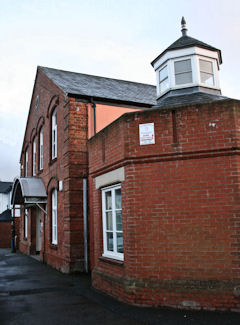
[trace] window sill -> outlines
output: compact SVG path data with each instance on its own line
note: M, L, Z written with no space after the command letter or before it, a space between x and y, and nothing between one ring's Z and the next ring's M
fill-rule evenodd
M42 174L43 170L44 169L39 169L38 171L38 175Z
M58 248L57 244L52 244L51 242L50 247L51 249L55 250L59 249Z
M57 160L57 157L53 159L49 162L49 166L53 165Z
M103 257L105 256L101 256L100 255L99 260L106 263L115 265L122 266L124 265L124 261L119 260L111 258Z

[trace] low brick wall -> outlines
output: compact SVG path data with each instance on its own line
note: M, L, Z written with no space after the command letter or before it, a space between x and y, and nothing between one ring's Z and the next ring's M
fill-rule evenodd
M11 246L11 221L0 221L0 248L10 248Z

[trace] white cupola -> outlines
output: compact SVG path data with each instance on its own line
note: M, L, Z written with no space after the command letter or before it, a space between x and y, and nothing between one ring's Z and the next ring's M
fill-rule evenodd
M188 36L185 20L183 16L181 22L182 30L182 36L164 51L155 59L151 63L156 72L157 90L157 100L164 96L179 95L199 92L203 92L212 94L221 95L219 80L219 67L222 62L221 51L207 44Z

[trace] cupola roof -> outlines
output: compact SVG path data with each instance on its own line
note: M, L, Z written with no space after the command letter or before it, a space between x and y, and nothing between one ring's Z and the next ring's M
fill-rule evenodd
M218 53L219 59L219 63L222 64L222 59L221 50L218 49L208 44L191 37L187 35L186 31L188 30L185 28L183 28L182 31L182 36L174 42L167 48L156 58L151 62L152 67L153 66L155 62L163 56L166 52L191 47L197 46L198 47L212 51L217 51ZM186 24L185 19L183 22L184 17L183 16L182 22L182 26L185 26Z
M157 89L157 104L164 104L173 100L166 97L177 96L189 96L194 93L201 93L208 94L208 96L217 96L221 95L219 75L219 67L222 62L221 51L218 49L212 46L187 35L187 28L185 19L182 16L181 27L182 36L173 43L166 49L155 59L151 63L156 73ZM197 95L195 98L201 99L207 96Z

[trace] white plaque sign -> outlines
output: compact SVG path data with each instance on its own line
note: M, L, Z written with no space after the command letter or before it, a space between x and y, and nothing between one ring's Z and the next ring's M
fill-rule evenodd
M148 123L146 124L139 124L139 135L140 145L156 144L155 143L155 138L154 127L154 123Z

